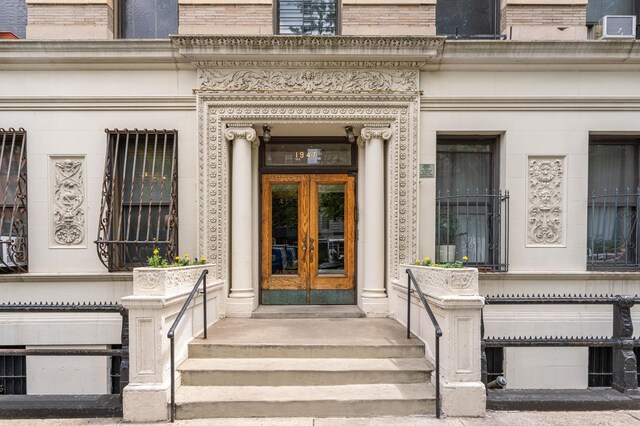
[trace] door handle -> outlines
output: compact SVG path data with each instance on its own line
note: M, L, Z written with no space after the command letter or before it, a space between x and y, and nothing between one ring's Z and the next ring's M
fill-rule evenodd
M310 248L309 246L310 255L309 262L312 263L313 263L314 259L314 251L315 249L314 244L314 240L313 238L309 238L310 242Z
M307 247L307 235L306 232L302 240L302 258L303 262L306 261Z

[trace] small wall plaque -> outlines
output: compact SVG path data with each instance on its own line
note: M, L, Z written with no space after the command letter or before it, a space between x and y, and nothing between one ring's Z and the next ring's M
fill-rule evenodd
M420 164L419 175L420 179L427 178L435 178L435 164Z

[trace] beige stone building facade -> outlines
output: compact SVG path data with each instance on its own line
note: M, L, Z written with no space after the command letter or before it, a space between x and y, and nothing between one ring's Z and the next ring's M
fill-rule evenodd
M446 1L442 0L339 0L335 1L219 0L159 0L153 10L139 8L136 0L10 0L0 21L0 132L1 220L0 304L36 302L77 303L111 302L151 310L152 301L135 298L132 268L146 264L155 247L165 256L206 257L214 290L210 318L249 317L262 304L352 304L371 317L392 317L405 324L402 296L407 281L399 267L429 257L440 263L463 259L479 270L479 294L586 294L637 295L640 282L637 215L640 180L640 46L636 40L637 1L545 0ZM0 348L115 348L120 344L121 316L111 313L0 312ZM552 388L587 389L597 357L607 356L585 346L568 348L506 348L493 351L492 373L507 376L507 389ZM484 312L486 336L611 335L611 306L486 306ZM26 377L12 389L30 394L102 394L111 391L110 363L103 358L35 357L25 357ZM478 383L480 355L471 344L473 370L468 381ZM160 319L173 318L168 295ZM145 376L141 365L131 365L131 377Z

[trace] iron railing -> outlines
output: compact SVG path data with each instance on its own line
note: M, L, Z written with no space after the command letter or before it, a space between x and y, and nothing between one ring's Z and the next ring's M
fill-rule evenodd
M0 313L14 312L27 313L60 313L64 312L87 313L118 313L122 316L121 337L121 349L87 349L51 348L41 349L35 348L23 349L0 349L0 356L97 356L120 357L119 380L119 390L120 398L122 402L122 392L129 379L129 337L128 310L118 304L110 303L84 303L80 304L60 303L11 303L7 304L0 304Z
M101 261L110 271L129 270L136 266L145 266L155 249L159 250L161 256L172 259L176 256L178 240L177 185L177 130L110 130L106 129L108 139L98 234L96 241L98 255Z
M546 336L492 337L484 338L484 314L481 318L482 351L481 355L482 373L483 382L487 385L487 362L485 348L490 347L613 347L613 375L612 388L622 392L634 391L638 389L637 360L633 349L640 345L640 338L633 338L633 326L630 309L640 301L640 296L582 295L554 295L512 295L486 296L484 305L613 305L613 337L569 336Z
M467 265L488 272L503 272L508 270L509 256L509 191L472 191L467 189L466 191L439 193L436 199L436 263L452 262L467 257Z
M411 327L410 323L411 317L411 311L412 293L416 292L431 321L434 328L435 338L435 372L436 414L436 418L441 418L440 389L440 338L443 334L442 330L430 307L411 270L412 269L406 269L407 277L407 338L411 340ZM412 290L412 282L414 289Z
M172 424L175 420L175 413L176 409L175 398L175 344L174 340L175 336L175 331L186 311L189 305L193 299L201 283L203 288L203 339L207 339L207 311L206 306L207 290L206 277L208 273L208 269L203 270L169 330L167 336L170 340L170 378L171 382L170 387L171 398L170 405L170 417Z
M28 267L27 228L27 160L26 131L21 128L17 130L11 128L7 130L0 128L0 203L1 207L0 216L0 273L6 273L27 272Z
M589 200L588 225L587 261L589 270L634 271L640 269L640 251L638 247L640 240L640 230L638 226L638 207L640 203L640 187L633 192L628 188L623 191L616 189L610 192L605 190L600 194L593 193Z

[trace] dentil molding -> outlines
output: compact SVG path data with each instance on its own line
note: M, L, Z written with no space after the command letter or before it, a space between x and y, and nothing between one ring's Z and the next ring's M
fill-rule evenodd
M541 156L543 157L529 156L528 161L528 177L527 220L528 224L527 243L531 246L550 246L563 244L563 228L565 224L565 210L563 205L565 196L564 191L564 163L565 159L563 156L553 157Z

